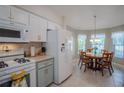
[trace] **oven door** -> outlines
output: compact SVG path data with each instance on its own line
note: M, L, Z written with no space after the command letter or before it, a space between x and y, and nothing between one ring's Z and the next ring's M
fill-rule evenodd
M12 80L10 80L1 84L0 83L0 87L12 87ZM25 77L26 81L27 88L28 86L29 88L31 84L30 83L30 79L31 77L29 72ZM22 85L21 87L23 87ZM24 87L25 87L25 86L24 85Z

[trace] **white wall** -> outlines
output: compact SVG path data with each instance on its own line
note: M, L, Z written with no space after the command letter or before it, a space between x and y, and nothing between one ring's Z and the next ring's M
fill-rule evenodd
M112 27L114 28L101 29L96 31L96 35L98 33L105 33L106 38L105 41L105 47L104 45L105 49L106 49L110 51L112 51L112 40L111 36L112 32L123 31L124 31L124 25L120 25L122 26ZM90 48L91 46L90 40L91 34L93 34L94 31L84 31L74 29L72 30L74 34L75 32L75 38L74 36L75 40L75 55L77 58L78 54L78 45L77 38L78 34L83 34L87 35L86 46L86 48ZM124 58L122 59L114 58L114 62L116 62L124 65Z
M20 8L28 11L40 16L51 21L59 24L62 25L62 17L61 16L57 14L49 8L47 6L39 5L19 5L15 7L19 7Z

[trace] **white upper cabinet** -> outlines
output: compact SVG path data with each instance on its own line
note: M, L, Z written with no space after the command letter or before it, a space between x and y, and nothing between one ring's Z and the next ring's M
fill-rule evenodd
M30 33L31 37L30 35L31 39L29 40L36 42L46 42L46 37L47 25L47 21L37 16L31 14L30 17Z
M2 20L6 20L4 21L10 20L10 6L6 6L2 5L0 7L0 19Z
M46 37L47 39L46 35L47 37L47 20L44 19L40 17L30 13L22 10L13 6L7 6L3 5L5 6L0 6L0 24L3 24L4 23L8 25L14 25L12 26L22 27L29 28L29 32L28 36L25 37L29 37L30 42L31 41L38 42L47 42Z
M46 42L47 40L47 21L43 19L40 19L40 24L41 28L40 33L41 31L41 38L42 42Z
M24 25L28 25L29 21L29 14L26 12L14 7L11 7L11 15L14 22Z
M30 15L30 24L29 22L30 26L30 41L37 41L41 38L37 35L41 33L38 32L39 27L38 29L39 26L37 25L39 25L38 22L39 21L37 17L33 15Z
M22 10L12 6L7 6L3 5L5 6L0 6L0 20L1 22L6 21L6 23L8 23L13 24L13 25L17 23L18 24L27 26L29 22L29 14L27 12L23 11Z

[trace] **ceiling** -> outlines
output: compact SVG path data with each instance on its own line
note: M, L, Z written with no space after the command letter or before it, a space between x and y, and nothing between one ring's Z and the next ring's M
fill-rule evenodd
M123 25L124 23L124 6L122 5L49 5L46 7L48 7L54 11L61 16L64 16L65 20L65 23L70 26L76 29L81 30L90 30L94 29L94 17L92 16L96 15L96 28L98 29L114 27L119 25Z

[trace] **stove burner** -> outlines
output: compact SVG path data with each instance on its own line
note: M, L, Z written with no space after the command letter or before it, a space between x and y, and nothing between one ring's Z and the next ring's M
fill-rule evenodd
M17 58L13 60L15 61L21 64L22 63L26 63L31 61L29 59L21 58Z
M0 61L0 68L3 68L8 67L8 63L7 65L4 61Z

